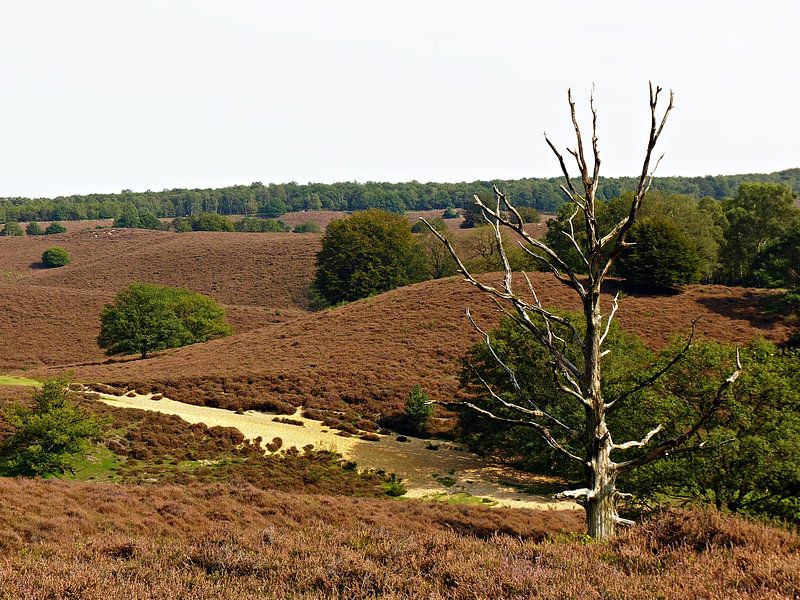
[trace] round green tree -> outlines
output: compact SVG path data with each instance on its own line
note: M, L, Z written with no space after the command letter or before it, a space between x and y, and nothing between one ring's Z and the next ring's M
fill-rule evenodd
M377 209L371 209L356 213L345 219L332 221L326 229L322 242L322 249L317 256L317 266L314 287L325 302L332 304L360 299L425 279L426 265L424 254L411 231L408 221L404 216Z
M26 225L26 231L27 235L36 236L44 234L44 231L38 222L32 221Z
M139 353L145 359L150 352L205 341L230 334L231 330L225 321L224 309L211 298L188 290L141 283L133 283L119 293L112 304L106 305L101 314L101 329L97 344L110 355Z
M3 227L1 232L0 230L0 235L5 236L23 236L24 232L20 225L16 222L7 222Z
M628 240L630 246L621 254L617 264L617 272L630 282L649 287L667 289L675 288L681 285L696 282L700 277L700 260L694 247L685 234L671 221L657 217L651 217L640 221L632 228Z
M71 259L67 251L63 248L55 246L47 249L43 252L41 259L42 265L47 268L55 268L64 266L70 263Z
M65 233L67 229L59 222L51 222L43 232L47 235Z

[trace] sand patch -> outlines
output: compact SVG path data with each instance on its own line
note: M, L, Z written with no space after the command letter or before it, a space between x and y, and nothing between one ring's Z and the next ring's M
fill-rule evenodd
M111 406L154 411L178 416L190 423L203 423L209 426L235 427L249 440L261 437L263 447L277 436L283 441L282 448L296 447L301 449L311 444L315 448L339 452L345 459L355 461L360 468L381 470L401 477L408 490L407 497L414 498L455 494L468 494L493 501L498 506L543 509L573 510L582 508L573 502L557 501L545 496L535 496L521 492L516 486L529 483L530 475L482 459L447 442L432 442L437 449L433 450L429 441L411 437L405 442L397 441L396 436L380 435L380 441L365 441L355 437L343 437L321 423L302 416L302 409L298 409L291 419L303 422L301 426L274 421L275 415L252 411L239 414L228 410L187 404L165 398L155 401L151 395L117 396L106 394L95 394L99 400Z

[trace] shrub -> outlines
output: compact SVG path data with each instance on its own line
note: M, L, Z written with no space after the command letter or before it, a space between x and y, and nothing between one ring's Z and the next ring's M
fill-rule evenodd
M411 390L405 404L405 412L408 419L416 430L420 433L424 431L430 418L433 414L433 407L430 401L429 395L417 384Z
M36 236L44 234L44 231L38 222L33 221L28 223L26 227L26 231L27 235Z
M235 223L235 230L239 232L252 232L256 233L275 232L286 232L290 231L290 227L282 221L271 219L256 218L250 217L246 217Z
M459 212L453 207L447 207L443 213L442 216L443 219L450 219L459 218L460 216Z
M407 488L403 485L402 480L392 473L388 482L384 486L387 495L391 497L397 497L405 495L407 492Z
M17 222L7 222L3 228L1 232L0 230L0 235L5 236L23 236L24 232L21 227Z
M55 268L64 266L70 263L71 261L69 254L64 248L55 246L47 249L42 253L41 261L44 267L49 268Z
M516 207L518 212L522 218L523 224L532 223L538 223L540 219L540 213L535 208L526 206L519 206L521 207Z
M175 231L180 233L191 231L216 231L231 232L235 230L234 224L228 218L216 213L204 212L197 215L193 215L187 218L178 217L172 221L171 226Z
M330 304L357 300L425 279L426 268L424 255L413 235L405 217L382 210L371 209L356 213L348 218L332 221L328 226L322 240L322 250L318 253L314 287L323 300Z
M321 229L319 225L315 222L305 222L297 225L294 229L294 233L319 233Z
M65 233L66 229L61 223L56 221L49 224L45 230L44 233L47 235Z

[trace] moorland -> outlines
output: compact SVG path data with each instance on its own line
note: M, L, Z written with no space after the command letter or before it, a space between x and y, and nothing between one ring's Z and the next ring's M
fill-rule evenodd
M0 596L106 598L110 588L120 598L210 597L553 598L573 597L680 598L785 598L800 590L800 538L786 526L769 525L695 506L642 517L642 523L605 544L592 544L583 535L583 514L570 501L552 502L549 491L560 477L518 472L482 456L480 466L502 468L504 482L495 490L468 485L469 471L457 472L442 456L468 455L456 440L457 413L439 406L424 440L398 441L394 424L415 384L439 401L458 400L465 392L460 381L463 354L482 339L464 320L465 307L489 329L501 321L495 306L456 276L424 281L319 311L310 292L323 233L176 232L114 227L112 220L70 221L64 234L0 237L0 373L9 377L0 388L1 404L30 401L30 383L70 372L83 408L107 423L105 433L71 474L47 479L2 478L0 517ZM614 279L605 291L607 303L621 290L620 326L655 351L686 335L695 320L700 337L744 345L757 338L783 344L797 328L795 322L773 309L776 291L699 282L656 294ZM101 312L122 288L134 281L187 288L210 296L224 307L233 335L147 356L108 357L97 344ZM260 436L246 436L228 423L182 419L174 413L133 409L137 398L170 400L245 416L252 410L278 420ZM569 290L546 273L530 274L544 303L561 311L579 308ZM335 440L303 448L280 440L279 428L313 427ZM300 210L280 216L291 227L313 220L323 229L345 213L332 210ZM69 251L71 263L56 269L41 268L41 252L55 244ZM402 471L410 463L391 459L403 453L403 443L416 448L429 469L423 474ZM446 223L458 247L470 249L481 232L458 228L459 218ZM358 451L371 445L388 447L379 462L358 464ZM499 494L516 477L530 493ZM549 215L527 227L535 236L545 236ZM442 215L438 209L408 213L409 220ZM500 276L488 268L483 280L496 282Z

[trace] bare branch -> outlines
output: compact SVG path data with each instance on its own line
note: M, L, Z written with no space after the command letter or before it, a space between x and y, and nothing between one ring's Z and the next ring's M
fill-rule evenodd
M612 450L624 450L634 448L642 447L648 444L652 439L656 435L662 430L662 426L660 423L659 425L647 433L643 439L639 441L631 441L620 444L612 444Z
M608 317L605 329L600 339L600 346L604 343L609 333L613 318L618 309L619 292L617 292L614 297L612 304L612 308L611 312Z
M686 354L690 350L696 331L696 325L701 317L696 317L691 324L691 331L683 348L662 368L632 389L622 394L612 401L605 405L605 409L610 409L615 405L640 392L653 384L676 365Z
M557 499L567 498L571 498L575 499L582 498L590 499L595 496L595 492L586 488L579 488L581 489L567 490L558 493L553 496Z
M465 406L487 418L487 419L511 425L526 427L534 429L538 431L548 445L570 458L579 462L584 463L583 459L568 450L554 438L548 428L537 422L529 420L513 419L498 416L490 411L469 402L460 402L456 403L448 403L452 406Z
M633 200L627 217L611 230L612 231L601 239L601 246L605 244L616 236L616 242L600 274L601 281L605 277L616 260L623 248L626 235L633 225L652 179L650 167L653 151L663 130L668 117L674 106L674 93L670 91L668 104L659 122L657 112L658 98L661 91L661 87L654 88L650 82L650 101L651 123L646 152Z

